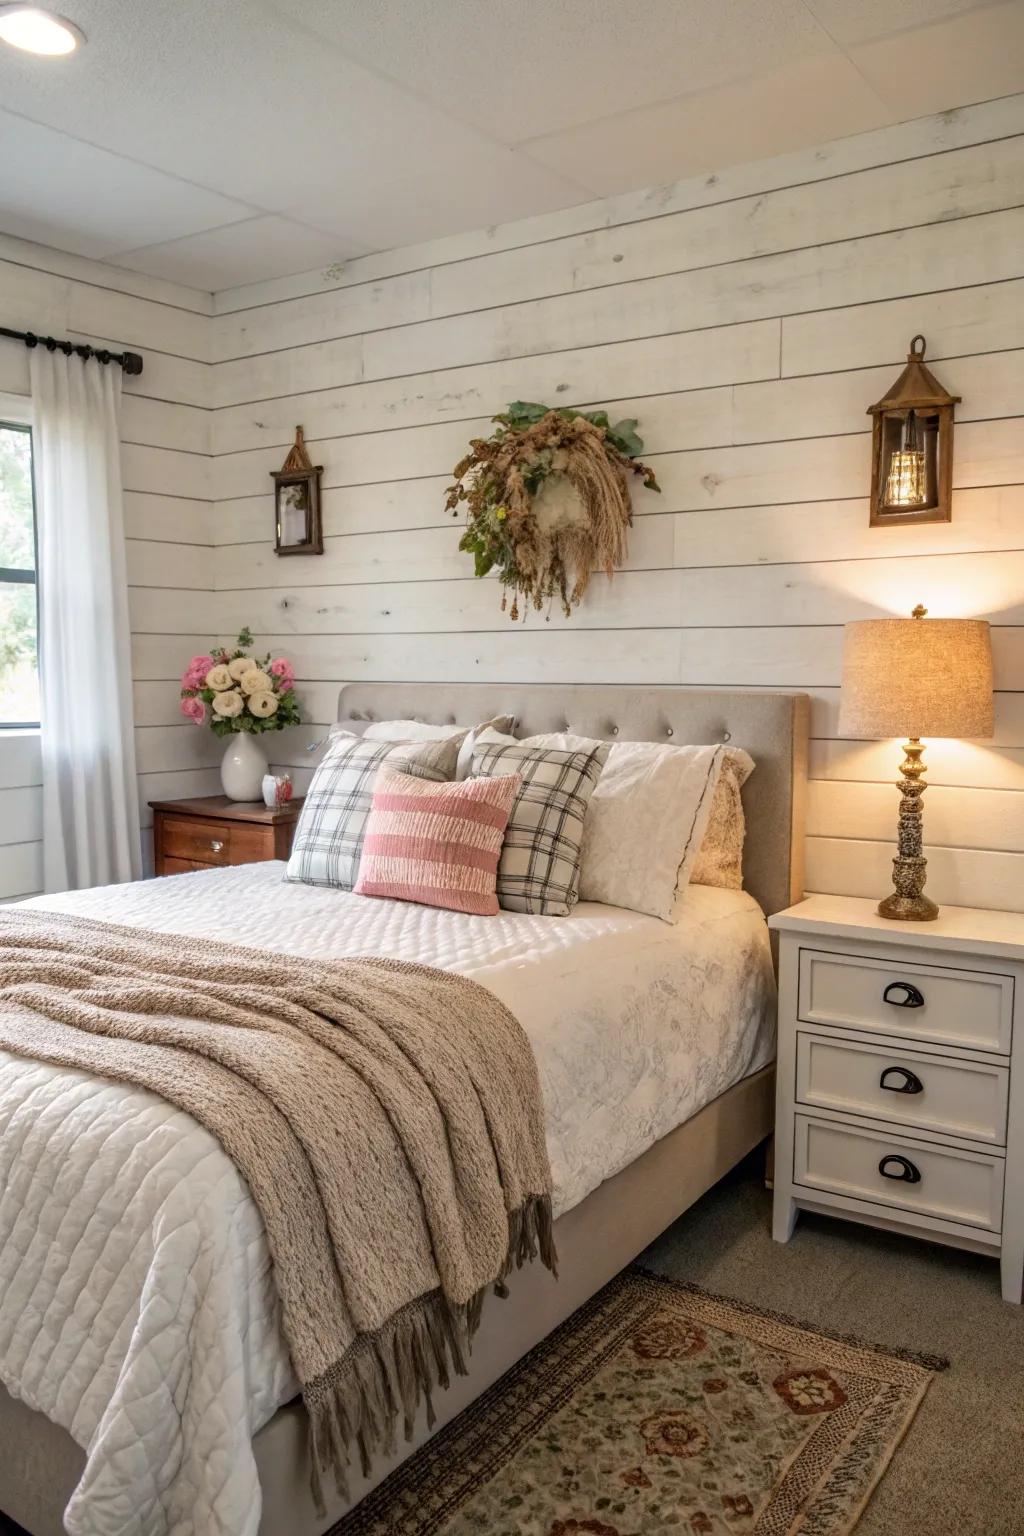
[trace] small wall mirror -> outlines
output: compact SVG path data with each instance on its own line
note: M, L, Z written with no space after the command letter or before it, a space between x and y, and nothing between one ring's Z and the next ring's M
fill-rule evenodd
M322 466L313 466L306 449L302 427L298 425L294 444L280 470L271 473L275 484L275 551L278 555L323 553L323 541L321 511L321 484Z

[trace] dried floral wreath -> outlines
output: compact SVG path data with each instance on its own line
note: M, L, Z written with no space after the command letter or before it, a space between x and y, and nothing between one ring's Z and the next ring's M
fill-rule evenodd
M558 596L567 617L582 598L595 567L604 569L609 578L627 555L627 531L632 521L628 473L640 475L647 488L660 491L653 471L635 457L644 448L633 418L610 425L606 411L584 412L515 401L493 419L498 425L490 437L471 440L470 450L455 467L445 506L457 516L460 503L466 502L468 524L458 547L474 556L476 577L483 577L496 567L503 585L502 610L506 609L511 590L511 619L520 617L520 596L538 610Z

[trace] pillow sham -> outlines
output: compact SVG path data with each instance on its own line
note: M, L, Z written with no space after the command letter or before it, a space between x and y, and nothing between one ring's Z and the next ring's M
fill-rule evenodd
M745 819L741 791L755 766L751 756L741 749L726 747L715 787L708 823L690 875L689 884L739 889L743 886L743 852L745 837Z
M643 742L615 742L611 747L603 774L591 800L584 827L579 892L581 898L637 911L672 922L677 891L689 883L697 855L708 827L715 790L727 749L723 746L673 746ZM527 738L524 745L579 751L597 743L565 732Z
M508 818L521 782L518 774L445 783L429 782L385 766L378 774L364 836L355 893L390 898L479 915L497 915L499 908L496 892L497 869Z
M545 915L568 915L579 898L580 855L587 808L609 750L605 743L591 743L584 751L552 751L520 744L477 746L472 756L472 777L495 777L518 772L522 781L508 821L497 875L497 897L505 909Z
M364 740L334 726L328 738L327 751L316 769L299 816L286 873L289 881L351 890L357 877L366 822L370 811L377 773L385 763L417 778L440 782L453 779L464 734L441 741L417 743L393 743Z
M458 724L433 725L419 720L404 720L372 721L358 734L360 739L397 742L417 742L449 739L454 736L477 735L488 729L503 733L511 732L515 722L514 715L500 715L470 729Z
M449 739L457 734L462 743L453 777L462 781L469 776L474 746L484 733L502 741L513 741L517 738L507 734L514 728L515 717L511 715L500 715L471 728L451 724L437 726L414 720L400 720L371 723L361 734L362 740L419 741Z

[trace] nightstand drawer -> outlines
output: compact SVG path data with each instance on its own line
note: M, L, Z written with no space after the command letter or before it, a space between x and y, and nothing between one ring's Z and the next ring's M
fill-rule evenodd
M793 1176L795 1185L867 1201L924 1218L931 1218L1000 1232L1005 1161L994 1154L976 1153L866 1130L832 1121L819 1121L796 1115Z
M805 1023L845 1026L1009 1055L1012 1033L1013 977L999 974L916 964L904 965L889 959L807 949L800 950L798 1018Z
M821 1036L800 1032L797 1042L797 1099L801 1104L903 1124L911 1132L916 1128L997 1145L1005 1144L1009 1079L1008 1068L977 1061L933 1055L897 1046L876 1046L835 1036Z
M162 849L165 858L198 862L207 865L228 865L231 861L231 845L234 828L226 825L167 816L163 822Z
M272 859L275 855L273 828L240 823L191 820L174 817L164 817L162 833L162 851L165 859L190 861L212 866L235 865Z

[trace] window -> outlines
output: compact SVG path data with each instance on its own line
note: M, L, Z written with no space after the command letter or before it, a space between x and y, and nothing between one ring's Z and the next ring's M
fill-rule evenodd
M36 540L32 461L32 437L29 425L0 419L0 728L38 725L40 716L37 656L37 625Z

